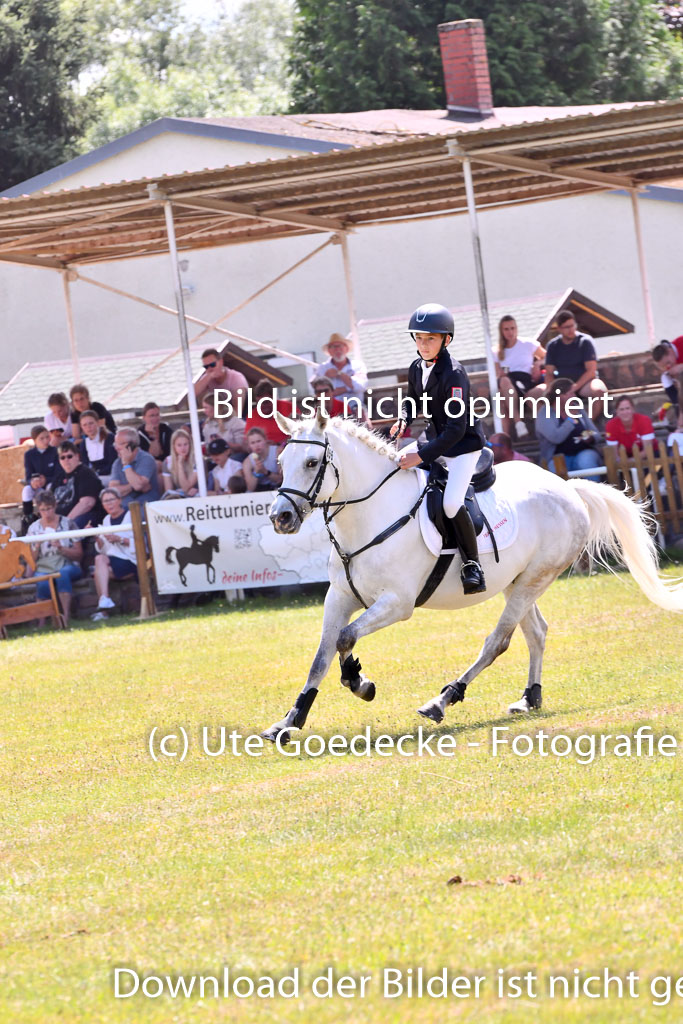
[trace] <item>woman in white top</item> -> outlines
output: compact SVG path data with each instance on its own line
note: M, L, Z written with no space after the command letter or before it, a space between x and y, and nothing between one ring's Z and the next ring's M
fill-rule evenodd
M535 387L541 381L541 366L546 354L544 348L534 341L527 341L519 338L517 324L511 314L501 317L498 328L499 336L498 358L496 364L499 392L506 400L503 404L503 428L511 437L515 432L520 440L528 435L528 430L521 415L519 397L526 397L532 394Z
M198 479L191 435L184 429L180 428L173 433L171 440L171 455L163 462L163 480L166 491L165 497L192 497L198 493L197 483Z

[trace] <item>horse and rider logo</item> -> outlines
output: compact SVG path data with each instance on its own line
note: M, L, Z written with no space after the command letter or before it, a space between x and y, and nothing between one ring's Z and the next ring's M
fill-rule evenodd
M179 577L183 586L187 586L187 579L184 568L189 564L206 566L207 582L213 584L216 578L216 572L213 564L213 553L219 553L219 538L215 535L210 536L203 540L196 537L194 524L190 524L191 546L177 548L173 546L166 547L165 559L168 564L172 564L174 551L177 559Z

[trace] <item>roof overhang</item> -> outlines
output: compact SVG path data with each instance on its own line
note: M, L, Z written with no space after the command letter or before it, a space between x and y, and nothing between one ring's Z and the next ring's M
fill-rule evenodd
M168 198L174 205L178 249L189 250L320 232L347 232L358 226L461 213L466 210L462 157L470 158L478 209L486 209L615 189L635 190L683 176L683 100L678 100L530 124L469 130L447 136L424 136L350 150L170 176L0 200L0 260L56 269L168 252L163 205Z

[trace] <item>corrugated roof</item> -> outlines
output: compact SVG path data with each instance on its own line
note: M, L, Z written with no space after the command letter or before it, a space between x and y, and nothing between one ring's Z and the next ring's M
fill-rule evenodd
M149 193L148 186L156 183L173 202L179 248L187 250L319 231L332 232L366 224L463 212L466 205L461 154L471 156L477 205L484 208L583 194L618 187L634 188L683 175L683 101L679 100L519 125L461 127L451 136L426 136L338 152L166 176L152 183L149 179L11 199L0 199L0 258L57 267L152 254L167 251L162 195Z

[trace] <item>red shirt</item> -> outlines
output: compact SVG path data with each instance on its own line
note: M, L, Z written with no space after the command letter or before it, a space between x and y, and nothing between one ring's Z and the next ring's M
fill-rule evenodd
M683 363L683 335L672 340L671 344L676 351L677 355L676 363L679 364Z
M245 433L254 427L258 427L263 430L269 443L280 446L288 439L286 434L281 431L273 417L269 416L262 416L254 409L253 415L246 420ZM291 402L283 400L277 400L276 405L277 411L290 418L292 414L292 407Z
M655 452L658 446L654 440L654 429L651 419L646 415L635 412L633 418L631 429L627 431L620 419L615 417L607 422L605 429L608 443L625 446L629 457L635 444L642 451L644 438L653 441Z

